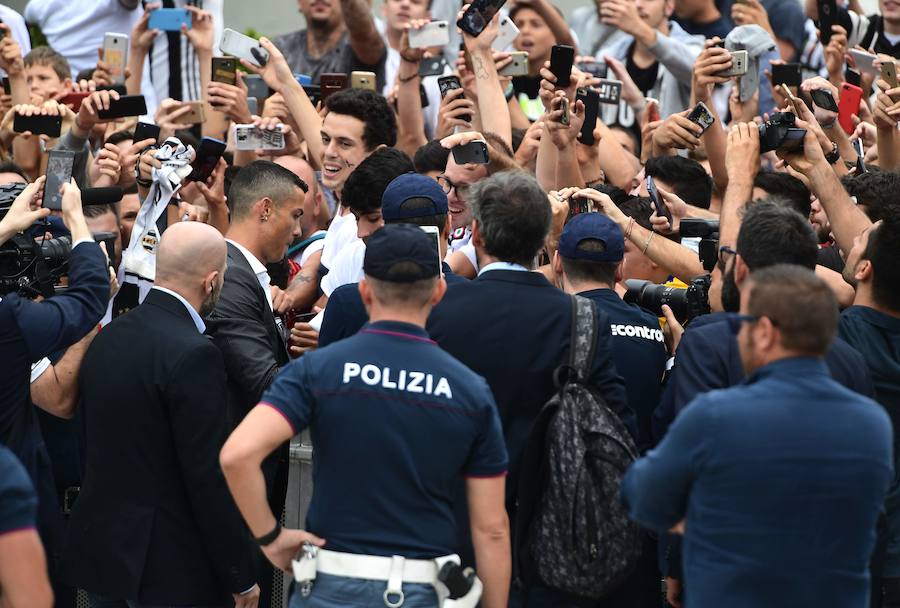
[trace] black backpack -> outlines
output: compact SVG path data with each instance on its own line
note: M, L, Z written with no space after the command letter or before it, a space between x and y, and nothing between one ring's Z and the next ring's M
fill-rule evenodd
M637 450L625 426L595 390L586 384L594 354L598 329L594 303L576 295L572 303L573 315L569 362L558 367L553 377L558 390L544 406L531 431L524 455L517 496L514 556L518 582L538 579L544 584L561 591L587 598L600 598L617 588L636 566L641 549L641 531L630 519L619 498L621 478L637 457Z

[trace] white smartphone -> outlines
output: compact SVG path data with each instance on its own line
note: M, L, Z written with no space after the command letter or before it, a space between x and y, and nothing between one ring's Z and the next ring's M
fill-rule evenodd
M439 275L443 275L440 241L440 230L435 226L420 226L421 229L432 238L437 254Z
M236 124L234 128L235 130L235 148L238 150L280 150L284 149L284 137L281 127L274 130L262 130L251 124Z
M855 64L858 71L867 73L873 75L878 75L878 70L873 63L877 60L877 56L873 54L855 49L850 49L849 53L854 59Z
M258 41L241 33L229 28L225 28L219 47L221 52L228 55L247 60L251 64L261 67L268 61L268 52L260 45Z
M120 85L125 83L125 71L129 46L129 35L109 32L104 34L103 47L103 62L108 66L110 75L112 79L112 84L118 84Z
M447 21L433 21L417 29L409 29L409 42L410 48L423 48L440 46L444 46L448 44L450 35L449 26Z
M492 49L499 51L505 51L519 35L519 29L507 15L500 18L499 28L499 32L497 37L492 44Z
M524 51L516 51L511 53L511 62L501 70L499 72L500 75L513 77L520 76L527 76L529 67L528 62L529 54Z

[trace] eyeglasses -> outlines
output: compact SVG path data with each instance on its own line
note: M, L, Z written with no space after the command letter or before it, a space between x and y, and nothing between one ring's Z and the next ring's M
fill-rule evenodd
M452 190L455 189L458 198L465 200L470 187L468 184L454 184L449 178L444 175L439 175L437 178L437 183L441 186L444 193L449 195Z
M748 315L733 313L726 314L726 320L732 333L736 335L740 332L742 325L745 323L758 321L761 317L753 315Z
M724 272L727 257L723 254L733 255L737 255L737 251L727 246L720 246L718 252L718 263L720 270Z

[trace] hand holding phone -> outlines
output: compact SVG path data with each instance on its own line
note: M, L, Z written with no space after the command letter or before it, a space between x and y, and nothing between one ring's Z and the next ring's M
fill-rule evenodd
M43 196L43 207L58 211L62 210L62 186L71 180L75 156L75 152L54 149L49 152Z
M565 45L553 45L551 53L550 66L550 70L556 78L555 88L565 89L570 86L571 80L571 73L575 55L573 47Z
M457 26L465 33L471 36L476 37L480 35L503 5L506 0L473 0L466 11L457 22Z
M419 28L411 28L408 30L409 44L410 48L414 49L444 46L448 44L450 37L449 25L447 21L432 21Z
M243 59L255 66L262 67L266 65L269 56L268 52L260 45L258 41L230 28L225 28L219 47L224 54Z
M460 145L454 146L451 150L454 160L458 165L473 164L487 164L489 161L489 155L486 141L482 139L477 139Z
M654 182L651 176L646 176L646 183L649 196L654 206L657 216L666 218L668 220L670 227L673 225L673 218L671 212L668 207L663 201L657 190Z

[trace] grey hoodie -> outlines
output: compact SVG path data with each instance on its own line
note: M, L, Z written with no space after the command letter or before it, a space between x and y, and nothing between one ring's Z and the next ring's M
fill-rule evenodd
M654 97L660 101L660 113L663 118L686 109L690 102L693 65L703 48L704 37L689 34L673 21L669 21L669 35L667 36L657 31L656 43L648 49L657 57L660 64L656 83L649 93L649 97ZM629 35L618 40L599 54L597 59L602 59L602 55L608 55L626 63L629 49L634 42L634 38Z

